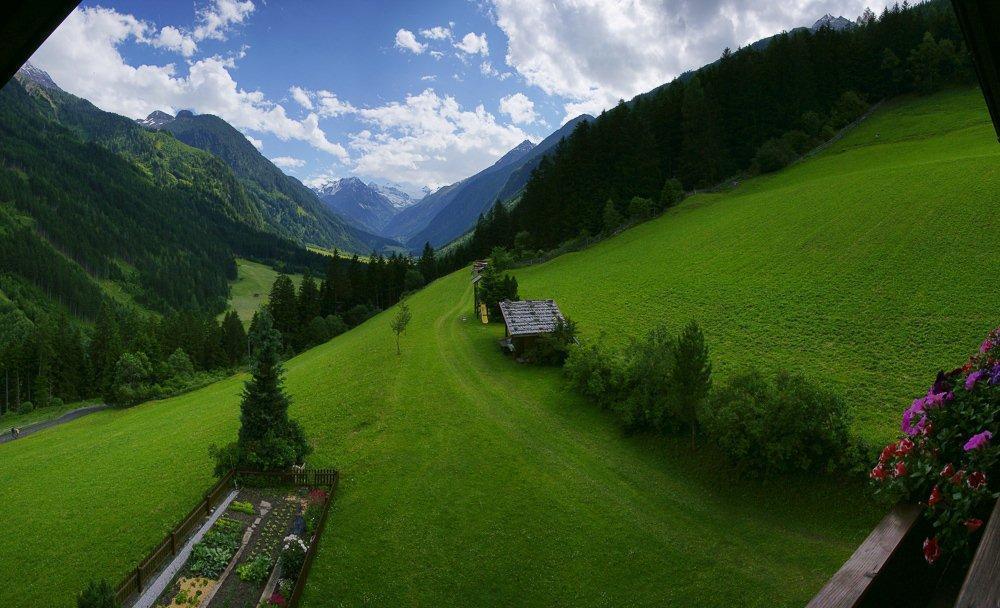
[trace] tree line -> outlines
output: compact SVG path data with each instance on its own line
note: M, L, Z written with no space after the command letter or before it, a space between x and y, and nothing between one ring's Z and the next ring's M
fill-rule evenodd
M711 188L730 177L777 170L834 135L876 101L906 93L928 93L948 85L973 81L971 62L950 4L938 0L913 7L904 4L886 8L880 16L866 10L854 28L836 32L828 27L816 31L794 30L736 51L726 49L718 61L604 112L595 121L583 122L538 165L518 202L497 204L479 220L470 237L452 246L439 261L440 272L455 270L501 246L513 251L547 251L572 241L615 232L623 223L656 214L681 199L676 192Z

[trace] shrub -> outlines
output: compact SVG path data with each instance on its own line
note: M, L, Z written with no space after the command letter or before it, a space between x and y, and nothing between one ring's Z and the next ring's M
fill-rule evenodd
M375 314L375 312L368 306L364 304L357 304L344 313L344 321L351 327L357 326Z
M653 203L652 199L635 196L630 201L628 207L628 216L633 219L639 220L647 218L651 216L653 211Z
M242 581L250 582L256 584L262 584L268 577L270 573L272 565L272 560L269 555L260 554L250 558L245 562L236 568L237 573Z
M500 246L497 246L492 249L489 260L489 265L498 272L502 272L511 268L514 261L514 255L505 248Z
M52 407L61 407L64 405L64 401L60 398L58 397L54 397L50 399L49 404Z
M659 205L660 210L671 207L681 202L684 198L685 194L681 182L675 178L666 180L660 194Z
M230 508L234 511L244 513L248 515L255 515L255 510L251 502L247 501L234 501L230 504Z
M567 318L558 320L554 331L550 334L538 337L525 352L524 358L531 362L543 365L562 365L566 360L570 348L576 341L576 323Z
M177 348L168 358L166 365L166 372L169 377L186 377L194 374L194 366L186 352L181 348Z
M842 461L849 448L848 415L845 404L838 396L822 389L801 376L782 372L772 381L756 369L734 376L721 390L716 391L700 413L700 421L726 457L741 471L766 474L828 470Z
M884 447L870 476L879 493L892 501L905 500L927 504L924 514L931 522L935 533L924 542L924 557L932 566L943 555L969 557L975 536L992 509L998 487L995 481L1000 474L1000 446L995 439L1000 431L1000 327L989 334L976 353L970 357L964 366L947 373L940 373L926 395L915 400L903 413L901 427L903 434L899 440Z
M672 380L673 398L671 402L673 406L673 416L689 426L691 432L692 450L695 446L697 419L697 412L711 389L711 365L703 334L695 321L691 321L682 332L677 341L675 356L673 358Z
M602 334L598 339L585 344L571 346L564 367L564 373L573 388L605 408L610 408L619 398L623 381L623 365L617 352L604 346L605 338Z
M758 149L754 158L754 163L761 173L766 173L777 171L785 167L796 159L796 154L790 143L783 138L773 138L764 142Z
M642 340L632 343L627 352L623 380L624 400L617 404L616 409L628 431L635 432L648 430L673 431L677 426L671 416L672 374L676 352L676 341L665 326L659 326L650 331Z
M118 608L120 607L115 598L115 592L110 583L103 579L99 581L95 580L91 580L84 589L77 595L76 602L77 608Z
M17 410L20 413L29 413L34 410L34 404L30 401L26 401L21 403Z
M297 578L304 562L307 547L304 541L296 535L293 534L285 537L282 550L280 556L280 563L283 576L292 579Z

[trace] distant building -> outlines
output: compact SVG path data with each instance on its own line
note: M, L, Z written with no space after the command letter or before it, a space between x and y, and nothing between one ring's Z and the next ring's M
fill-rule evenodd
M505 337L500 343L505 352L510 352L516 357L522 356L535 340L540 336L551 334L555 331L559 322L565 320L554 300L527 300L517 301L505 300L498 303L505 323Z

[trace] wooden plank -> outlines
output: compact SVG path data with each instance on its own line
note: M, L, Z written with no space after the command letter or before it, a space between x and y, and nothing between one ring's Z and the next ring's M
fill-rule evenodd
M956 608L995 608L1000 606L1000 501L998 501L986 526L980 544L966 576L956 604Z
M859 605L872 584L895 553L920 516L921 510L918 505L900 504L894 507L880 522L842 567L809 603L806 608L852 608Z

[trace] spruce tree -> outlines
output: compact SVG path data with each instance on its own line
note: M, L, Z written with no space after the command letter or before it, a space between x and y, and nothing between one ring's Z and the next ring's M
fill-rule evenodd
M287 342L294 333L298 324L299 315L298 300L296 296L294 284L286 274L280 274L273 283L267 308L273 321L273 327L279 331Z
M300 326L307 326L311 320L320 315L320 295L315 281L309 271L306 271L302 282L299 289L298 300L298 306L299 316L298 321Z
M427 283L436 278L437 266L436 255L434 249L429 242L426 242L417 266L417 268Z
M310 450L300 424L288 418L289 398L283 387L283 368L280 357L281 340L268 310L263 309L257 313L250 337L252 354L250 364L251 377L245 384L241 406L241 424L235 451L235 460L238 468L256 470L281 470L301 462Z
M671 375L673 388L675 415L690 426L692 449L695 448L698 409L708 395L711 388L711 364L708 350L702 333L696 321L691 321L682 332L676 344L676 355L674 359L674 368Z
M242 323L237 313L233 310L229 310L226 314L222 323L222 340L223 346L229 365L235 365L241 362L247 356L247 336Z

